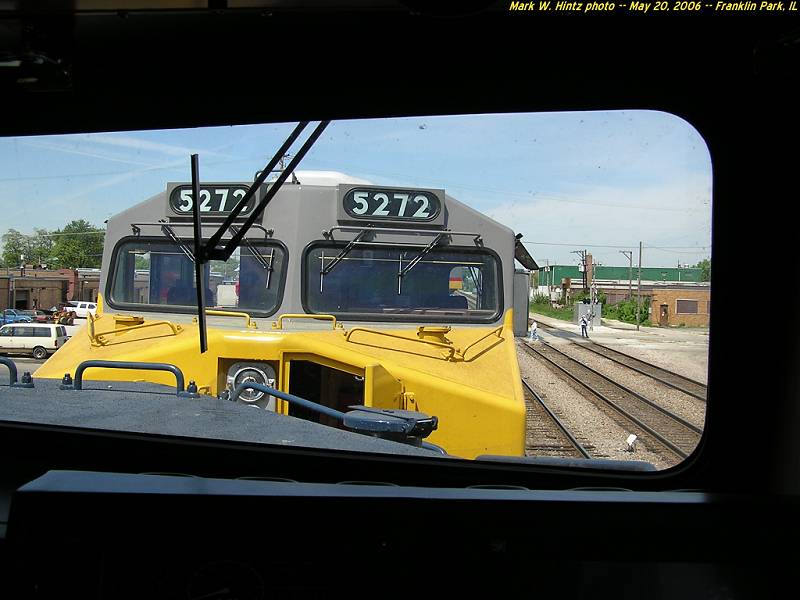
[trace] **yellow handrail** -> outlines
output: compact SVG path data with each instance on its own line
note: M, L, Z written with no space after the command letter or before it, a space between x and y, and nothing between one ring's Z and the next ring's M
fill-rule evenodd
M459 353L462 359L466 360L466 355L468 350L480 342L494 334L498 334L498 338L501 338L501 333L503 329L503 326L500 326L495 329L489 332L474 342L470 344Z
M452 346L445 343L424 339L410 338L403 336L386 332L371 329L363 327L353 327L345 333L345 341L350 342L350 339L353 333L359 331L395 338L417 343L423 343L443 348L450 354L446 358L451 361L457 352L457 349Z
M224 316L243 317L246 323L246 327L250 328L257 329L257 323L252 319L248 313L235 311L227 311L212 309L206 309L205 314L215 316Z
M360 331L390 337L412 342L424 343L445 349L448 353L447 360L466 360L467 351L487 338L495 334L500 338L504 326L499 326L481 337L470 344L462 350L456 348L449 344L428 339L424 339L410 338L400 335L362 327L356 327L352 328L345 333L345 340L349 342L353 332Z
M153 321L100 333L96 333L94 323L95 319L89 314L87 320L87 332L91 345L98 346L103 345L108 342L103 337L110 334L122 334L134 330L164 325L168 326L172 331L172 335L176 335L182 330L181 326L168 321Z
M272 327L275 329L283 329L283 319L303 319L324 320L332 321L332 329L337 329L337 320L335 316L326 314L304 314L281 314L276 321L273 322Z

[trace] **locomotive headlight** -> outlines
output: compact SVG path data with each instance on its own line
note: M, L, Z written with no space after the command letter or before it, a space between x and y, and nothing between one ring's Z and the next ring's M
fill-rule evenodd
M228 387L232 389L243 383L255 383L274 387L276 380L275 370L267 363L248 363L240 362L232 365L227 374ZM267 410L275 410L275 397L266 395L263 391L246 389L239 395L239 399L246 403L256 405Z

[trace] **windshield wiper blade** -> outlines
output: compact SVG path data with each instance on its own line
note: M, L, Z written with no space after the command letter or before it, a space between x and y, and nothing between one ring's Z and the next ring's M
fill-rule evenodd
M266 277L265 288L269 288L271 276L273 270L274 250L270 248L269 260L266 259L252 242L248 238L244 238L243 243L251 252L256 260L267 272ZM230 229L235 236L238 232L238 228L232 225L231 224Z
M412 269L421 261L423 257L430 253L433 249L444 236L447 235L447 232L439 232L436 236L425 248L404 267L400 266L398 273L398 295L401 295L402 281L406 274Z
M264 196L241 227L238 233L233 236L223 248L216 247L223 235L257 191L303 130L308 125L308 121L299 124L249 188L217 231L203 248L203 259L228 260L253 224L261 215L267 205L285 182L331 121L321 121L290 162L267 191Z
M198 325L200 349L201 354L207 351L207 335L205 305L205 273L204 264L208 261L204 259L202 239L202 227L199 197L199 170L198 155L194 153L191 157L192 191L194 199L193 203L194 253L196 258L194 262L198 313Z
M320 274L320 293L323 293L323 286L324 276L330 273L344 258L366 234L370 229L364 229L352 240L347 244L337 256L333 258L330 264L326 268L324 265L324 259L325 261L324 252L321 258L322 262Z
M193 263L195 262L194 255L187 245L177 235L166 221L162 222L161 229L165 236L169 238L189 259Z
M204 265L211 260L227 261L239 246L247 233L261 215L268 204L330 122L326 120L320 122L285 169L280 174L244 223L223 248L215 247L275 167L307 125L308 121L300 122L281 147L233 209L224 222L212 236L206 244L202 244L202 224L199 204L199 167L197 154L191 155L193 208L195 278L197 289L198 322L201 354L207 350L207 336L205 306L205 274Z

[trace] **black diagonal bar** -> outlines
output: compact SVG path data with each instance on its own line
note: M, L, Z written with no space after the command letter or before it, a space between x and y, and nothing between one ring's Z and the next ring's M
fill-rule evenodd
M227 260L232 254L255 221L263 212L266 206L292 172L331 121L321 121L316 128L277 179L270 187L262 199L238 232L231 238L223 249L219 250L209 245L208 250L208 256L218 260Z
M207 351L207 338L205 304L205 293L204 266L206 261L202 251L203 247L202 240L202 225L199 203L199 170L198 155L194 153L191 157L191 167L193 202L194 251L195 260L194 262L197 293L198 325L201 354Z
M257 191L281 159L286 153L308 124L308 120L299 123L257 178L237 204L220 227L211 237L205 247L207 252L210 256L215 253L216 247L225 233ZM221 260L226 260L230 257L230 253L222 259L217 256L212 257Z

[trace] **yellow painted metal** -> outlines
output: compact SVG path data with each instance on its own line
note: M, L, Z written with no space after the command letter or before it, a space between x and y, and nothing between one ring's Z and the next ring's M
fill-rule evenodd
M246 326L239 329L208 327L208 351L200 355L197 324L166 326L157 322L119 319L105 312L92 321L93 334L75 335L38 370L35 376L60 379L68 371L71 375L82 360L97 359L173 363L182 370L187 380L195 380L199 387L218 394L222 360L252 361L274 361L278 366L278 389L289 391L292 360L307 360L364 377L365 403L372 406L406 408L439 417L439 429L428 438L454 455L470 459L482 454L524 455L525 427L525 407L512 328L512 312L507 310L501 327L454 327L423 339L415 336L419 328L383 330L379 328L361 328L363 339L349 339L358 328L351 328L345 336L338 330L255 330ZM112 370L97 371L91 375L107 380L140 380L174 386L174 377L170 374L153 371ZM100 345L92 343L91 336L97 337L98 331L106 343ZM435 342L439 334L448 341ZM279 403L279 411L286 412L286 407Z
M406 399L403 395L402 383L380 364L372 364L365 367L365 393L364 404L367 406L389 409L406 409Z
M96 318L91 315L91 313L87 313L87 332L90 342L93 346L101 346L109 343L109 335L115 335L127 333L134 330L146 328L164 326L169 327L175 336L182 329L181 325L164 320L144 322L143 318L131 317L133 318L122 319L115 315L114 318L114 329L109 331L97 332L95 326Z

